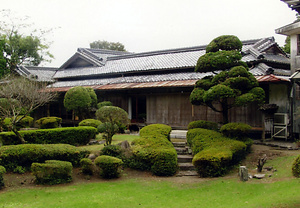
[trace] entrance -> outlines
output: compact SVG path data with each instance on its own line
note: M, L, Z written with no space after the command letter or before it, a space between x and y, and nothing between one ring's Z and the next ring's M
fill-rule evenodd
M131 122L134 123L145 123L146 121L147 112L146 111L146 96L133 96L135 97L131 97Z

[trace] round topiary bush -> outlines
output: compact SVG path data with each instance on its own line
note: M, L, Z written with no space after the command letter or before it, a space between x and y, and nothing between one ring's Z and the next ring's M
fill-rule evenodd
M294 176L299 178L300 176L300 155L299 155L294 162L292 166L292 172Z
M113 178L117 178L120 177L121 171L121 170L123 163L121 159L114 157L103 155L102 156L98 156L95 160L95 165L99 167L100 169L99 173L101 177L109 179Z
M118 145L107 145L100 151L100 155L105 155L120 158L118 159L122 159L122 150L120 146Z
M91 126L97 128L101 123L102 125L102 122L98 120L94 119L86 119L84 120L83 120L77 125L82 126Z
M217 130L218 128L218 124L215 122L200 120L196 121L193 121L188 124L188 130L196 128L202 128L212 130Z
M93 175L93 171L94 167L92 160L88 158L84 158L80 160L80 165L82 173L88 175Z
M40 129L44 129L57 128L59 127L62 121L62 119L58 117L43 117L36 121L36 122L39 126Z
M246 138L247 138L248 133L251 129L252 127L250 125L243 123L230 123L223 125L220 130L221 133L225 136L232 138L236 138L238 140L242 141Z
M100 109L101 107L108 106L113 106L112 102L108 101L102 101L104 102L100 102L97 104L97 108Z

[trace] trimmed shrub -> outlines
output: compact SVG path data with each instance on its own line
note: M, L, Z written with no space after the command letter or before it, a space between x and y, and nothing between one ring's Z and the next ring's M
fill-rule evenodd
M223 148L209 148L202 151L195 155L193 159L193 163L197 171L201 177L215 177L224 175L227 171L228 170L228 166L230 166L230 162L232 158L232 153L230 150Z
M145 170L150 170L154 174L160 176L170 176L175 174L177 170L177 153L172 144L168 139L169 135L156 133L149 133L149 135L145 135L145 131L142 137L134 140L132 143L133 155L131 159L131 163L129 163L129 166L136 169Z
M212 177L221 176L225 174L231 167L241 161L245 156L247 152L246 150L246 146L243 142L224 137L221 133L211 130L197 128L199 129L190 129L187 134L188 141L191 146L194 155L193 163L197 171L201 177Z
M23 131L18 131L23 137L27 143L36 144L57 144L59 143L75 145L83 145L87 144L90 140L95 138L97 129L93 127L88 127L83 126L79 127L68 127L64 128L46 129L31 130ZM16 135L12 132L2 132L0 135L0 139L3 145L10 145L19 144L19 141Z
M236 139L242 141L247 138L248 134L252 127L250 125L243 123L227 123L221 127L220 131L224 136L232 138L238 138Z
M188 124L188 130L196 128L201 128L213 130L217 130L218 128L218 124L215 122L207 121L203 120L199 120L197 121L193 121Z
M4 166L0 166L0 190L5 186L3 176L6 172L6 170Z
M73 167L71 162L54 160L48 160L44 162L46 163L32 163L31 167L32 173L36 178L36 183L39 184L47 184L52 185L56 184L67 183L72 181L72 169Z
M294 176L299 178L300 176L300 155L299 155L294 162L292 166L292 172Z
M74 146L66 144L47 144L43 145L39 144L22 144L20 145L9 145L0 147L0 165L4 166L7 170L11 171L15 170L19 166L20 166L29 170L31 164L35 162L42 163L48 160L58 160L67 161L71 162L74 166L79 166L80 160L86 156L90 152L80 150Z
M97 108L100 109L101 107L108 106L113 106L112 102L108 101L102 101L104 102L100 102L97 104Z
M80 165L82 173L88 175L93 175L93 171L94 167L92 160L88 158L84 158L80 160Z
M100 172L99 173L101 177L110 179L111 178L116 178L120 177L121 172L121 168L123 164L122 160L118 158L105 155L101 155L103 156L98 156L95 160L95 164L100 168Z
M29 116L25 116L24 118L17 123L17 129L19 130L21 128L27 128L32 127L33 123L33 118ZM11 129L11 118L5 118L3 121L3 130L6 131L10 131ZM19 115L17 119L20 117Z
M59 127L62 121L62 119L58 117L43 117L36 121L36 122L39 126L40 129L44 129L57 128Z
M140 135L141 137L146 136L151 136L162 135L168 139L169 141L170 139L170 133L172 130L173 129L169 126L164 124L152 124L147 126L146 126L141 129L140 131Z
M120 146L118 145L106 145L105 147L101 149L100 154L101 155L105 155L120 158L118 159L122 159L122 150Z
M96 128L101 124L102 124L102 122L98 120L94 119L86 119L84 120L83 120L77 125L82 126L90 126Z

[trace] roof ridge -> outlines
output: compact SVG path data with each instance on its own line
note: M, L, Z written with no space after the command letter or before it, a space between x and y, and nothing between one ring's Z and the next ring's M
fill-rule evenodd
M154 55L161 55L170 53L174 53L189 52L200 50L205 50L207 46L207 44L205 45L195 46L189 47L177 48L171 49L161 50L146 52L136 53L125 55L109 57L108 56L107 60L117 60L129 58L142 57ZM261 38L259 39L254 39L243 41L242 40L243 45L250 45L255 43L265 38Z

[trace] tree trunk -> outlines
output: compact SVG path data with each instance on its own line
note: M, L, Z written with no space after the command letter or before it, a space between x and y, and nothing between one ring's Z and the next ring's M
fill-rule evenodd
M18 131L16 127L14 126L13 125L12 130L18 138L21 143L21 144L25 144L26 142L19 132Z
M261 173L264 165L267 160L267 158L266 154L264 155L263 156L263 157L258 159L257 170L258 173Z
M224 124L225 124L229 123L229 119L228 108L227 100L221 103L222 109L223 123Z

